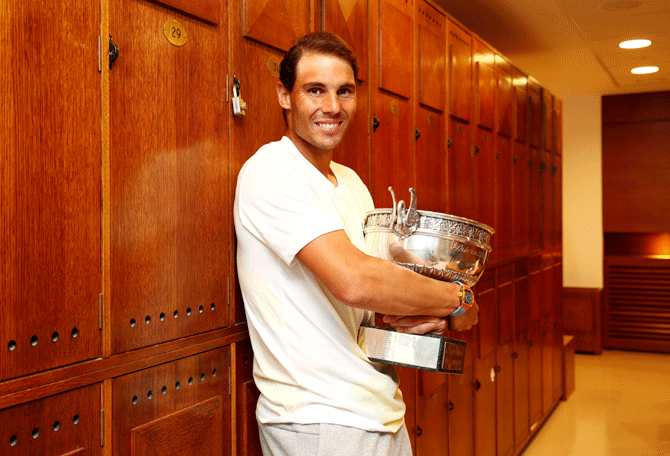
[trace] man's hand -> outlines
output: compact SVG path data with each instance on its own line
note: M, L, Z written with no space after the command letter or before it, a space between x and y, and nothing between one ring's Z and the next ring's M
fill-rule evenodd
M446 317L442 318L429 316L409 316L387 315L383 316L383 322L395 328L399 333L414 334L436 334L441 335L448 330L461 331L469 330L478 323L479 305L475 302L472 307L465 313L456 317Z

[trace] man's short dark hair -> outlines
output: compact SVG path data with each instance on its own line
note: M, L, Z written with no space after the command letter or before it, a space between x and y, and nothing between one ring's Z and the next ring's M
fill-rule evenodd
M357 80L358 72L358 68L355 54L352 48L343 40L335 34L328 32L315 32L303 36L293 45L285 55L280 64L280 73L279 78L281 82L288 91L292 92L296 79L297 65L303 55L311 52L339 57L348 62L353 70L355 80ZM286 113L284 109L284 117L286 120Z

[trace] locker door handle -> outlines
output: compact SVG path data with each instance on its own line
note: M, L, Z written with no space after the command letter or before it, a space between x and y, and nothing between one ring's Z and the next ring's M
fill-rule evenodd
M421 427L417 427L417 437L420 437L422 435L422 431Z
M447 146L450 147L451 147L452 143L453 143L451 139L449 137L447 141Z
M419 130L415 128L415 140L418 140L420 138L421 134Z
M479 380L476 380L475 383L475 390L478 391L481 387L482 385Z
M379 126L380 126L380 122L378 118L373 113L373 131L374 133Z
M454 407L454 405L452 401L449 401L449 406L448 410L451 411L453 411Z
M117 45L113 42L112 38L112 34L110 32L109 37L109 47L108 51L109 59L109 69L111 70L113 66L113 65L118 58L119 54L119 49Z

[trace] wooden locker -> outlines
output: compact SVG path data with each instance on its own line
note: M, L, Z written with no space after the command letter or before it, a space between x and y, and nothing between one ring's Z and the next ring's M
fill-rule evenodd
M334 152L333 160L351 168L356 172L367 186L370 182L370 134L371 126L369 108L369 100L368 49L369 44L367 23L368 15L368 3L363 0L344 1L340 0L323 0L320 4L320 13L321 29L334 33L346 41L355 50L358 68L357 107L355 116L342 142Z
M243 116L234 116L229 102L226 109L230 118L230 196L232 201L239 171L245 162L264 144L281 139L287 129L276 96L276 86L279 81L279 65L285 53L299 37L313 30L310 12L311 0L281 0L270 2L263 0L241 0L230 3L230 69L228 75L229 90L222 100L229 100L235 77L240 83L240 95L248 107ZM245 318L242 299L237 282L234 288L234 322L241 322ZM230 234L231 263L235 258L234 229L231 223Z
M495 284L495 270L487 268L474 288L476 295L476 301L479 306L479 323L472 330L476 335L475 340L477 344L469 349L476 351L476 358L481 359L485 358L495 351L497 339L497 317L498 313Z
M158 456L194 454L211 456L230 455L231 446L230 350L227 346L115 378L112 382L112 397L113 409L112 436L113 454L119 456L137 456L151 454Z
M379 15L380 19L379 26L379 53L377 57L379 64L379 88L403 98L408 99L412 97L412 77L413 73L412 66L413 59L412 38L412 3L402 0L379 0Z
M551 250L554 244L553 238L554 232L554 192L554 182L555 174L553 170L553 152L545 149L542 154L541 167L542 191L543 198L542 199L542 246L544 250Z
M236 420L237 456L262 456L258 426L256 418L256 407L260 392L256 386L253 377L253 355L250 340L235 344L235 366L236 396Z
M513 122L513 140L512 147L513 189L514 239L514 254L518 256L527 255L529 248L529 235L530 173L528 141L528 116L529 112L527 90L527 78L515 68L512 68L513 82L513 105L514 109Z
M100 356L99 296L102 291L101 276L101 180L100 75L98 71L98 39L100 27L100 3L68 0L51 4L32 0L26 1L9 0L3 3L3 26L0 35L0 60L4 63L0 76L0 108L4 114L0 129L2 156L0 163L0 244L2 248L0 267L0 300L3 312L0 334L4 352L0 360L0 381L94 358Z
M544 417L543 412L542 381L543 376L542 365L541 324L541 320L533 320L529 322L528 343L528 359L529 405L530 427L530 432L534 433Z
M472 39L471 35L457 24L450 20L449 23L448 45L449 57L449 84L450 112L451 116L468 123L471 119L472 101L472 86L473 82L472 73Z
M417 446L417 438L420 433L417 420L417 382L418 370L412 368L401 366L396 366L395 368L399 376L399 387L403 395L403 399L406 406L405 420L405 424L407 428L412 449L412 453L415 454Z
M141 0L126 0L110 4L110 30L121 54L110 71L111 136L110 140L111 270L110 296L104 296L111 313L111 350L117 353L222 327L228 325L229 207L227 136L226 82L228 37L225 10L220 16L223 21L213 26L210 18L197 18L198 10L188 2L174 2L174 10ZM168 41L173 33L181 37L181 42Z
M497 123L496 123L498 134L511 138L512 136L514 108L514 89L512 73L512 68L508 62L496 53L495 58L496 90L497 112Z
M493 226L495 229L495 251L494 256L499 260L506 260L512 257L514 253L514 232L517 221L514 216L514 212L515 204L513 187L514 181L514 171L513 140L499 134L496 138L495 157L495 222Z
M481 127L476 127L476 135L474 147L474 183L473 188L474 194L475 214L474 219L479 222L495 228L496 222L496 163L497 163L495 146L496 142L495 134ZM492 257L497 259L498 257L496 249L497 245L497 236L494 234L491 239L492 249Z
M497 404L496 410L497 454L507 456L512 454L514 450L514 388L513 354L514 350L515 332L514 270L513 263L497 269L496 280L496 286L498 302L498 341L496 355L497 364L496 368L497 374L496 378L497 388L496 400Z
M475 362L474 399L474 454L478 456L496 455L496 388L497 384L496 361L496 354L494 350L486 357ZM450 435L450 438L459 438L456 436Z
M473 366L470 364L465 367L461 375L450 375L448 383L449 395L448 434L449 455L469 456L473 456L474 452L474 389Z
M529 117L529 145L539 148L542 147L543 129L542 93L542 89L536 82L529 78L527 82Z
M447 454L449 444L448 427L448 412L449 402L448 397L447 378L449 374L424 371L418 371L418 387L421 394L417 394L417 423L416 456L434 456ZM437 385L433 389L429 385Z
M515 342L513 355L514 379L514 419L515 449L519 450L530 434L529 411L529 379L528 338L530 299L530 293L528 275L528 261L524 259L515 262L514 269L514 294L515 316Z
M479 40L475 37L474 42L473 59L475 70L475 101L477 125L490 131L495 130L496 108L496 86L495 53Z
M472 146L470 125L450 117L449 121L448 160L448 183L449 213L458 216L474 219L474 164L471 150Z
M549 91L543 88L542 91L542 109L543 117L542 121L543 127L543 139L544 137L543 145L544 149L552 151L554 150L555 141L554 134L554 97Z
M417 27L416 40L417 67L416 72L418 94L415 117L415 159L416 169L414 183L419 201L419 209L438 212L447 212L448 197L447 192L446 122L446 42L447 20L445 16L426 2L421 1L416 4L417 11L416 16Z
M3 424L0 428L0 454L10 456L59 455L67 456L72 455L82 456L101 455L101 385L98 383L8 408L0 411L0 420Z
M372 125L371 192L376 208L392 207L392 200L388 188L392 186L398 200L409 201L409 188L414 186L414 154L413 147L415 132L413 127L412 64L412 8L407 2L380 0L372 21L376 26L370 27L377 32L371 39L372 46L382 55L374 54L372 58L380 63L375 69L378 86L372 89L371 97Z

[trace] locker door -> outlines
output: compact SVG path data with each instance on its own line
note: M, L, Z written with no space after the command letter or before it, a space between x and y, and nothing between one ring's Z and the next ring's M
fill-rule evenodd
M312 31L310 13L311 0L278 0L269 2L265 0L241 0L229 3L231 55L231 65L228 76L229 88L228 97L232 95L233 75L239 79L241 96L248 106L244 116L233 116L230 103L226 108L230 116L230 199L234 199L234 192L239 171L246 160L264 144L281 139L287 129L276 97L276 85L279 80L279 65L285 53L295 42L297 38ZM243 321L245 317L239 287L235 286L235 322ZM230 233L232 258L234 259L234 228L231 223Z
M0 59L4 67L0 75L0 106L3 116L0 126L1 157L0 164L0 297L3 316L0 326L0 338L3 352L0 358L0 381L100 356L99 297L101 290L101 182L100 75L98 71L98 38L100 27L100 3L72 0L47 4L34 0L9 0L2 3L3 25L0 29Z
M416 166L415 185L421 210L435 211L443 213L447 211L447 181L445 116L446 102L446 17L426 2L421 1L416 4L417 42L416 46L418 67L415 73L417 77L417 92L415 145L416 151Z
M53 455L72 456L92 456L101 454L101 388L99 383L47 397L0 411L0 454L16 456Z
M111 308L112 354L225 326L228 322L227 296L229 219L226 88L227 35L226 12L211 7L212 14L205 14L192 2L173 0L168 8L143 0L124 0L110 3L110 31L120 50L120 56L110 71L111 139L110 163L111 173L111 296L105 297ZM219 5L215 0L210 0L204 5Z
M473 366L471 364L465 367L461 375L450 375L448 380L449 388L449 412L448 423L449 429L448 433L449 451L449 455L470 456L474 455L474 389Z
M516 202L513 198L513 171L512 140L513 100L512 71L510 65L496 54L497 103L498 109L498 134L496 138L496 226L496 256L500 259L510 258L513 254L513 235L516 221L513 210Z
M373 39L379 45L377 85L372 94L372 111L374 118L373 135L371 193L376 207L390 207L392 201L387 187L392 186L398 198L409 201L408 189L414 185L414 162L413 145L414 137L412 100L412 14L411 5L401 0L390 1L380 0L376 12L379 22L377 28L370 28L379 32Z
M333 160L351 168L356 172L367 186L370 182L370 135L369 106L370 84L368 70L368 3L363 0L322 0L320 6L321 29L334 33L346 41L355 51L358 65L357 108L354 120L339 147L334 151Z
M139 456L151 454L156 456L181 455L217 456L231 455L231 408L229 390L230 347L224 347L119 377L112 380L112 399L113 409L112 436L113 454L120 456Z

